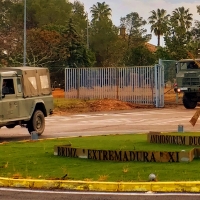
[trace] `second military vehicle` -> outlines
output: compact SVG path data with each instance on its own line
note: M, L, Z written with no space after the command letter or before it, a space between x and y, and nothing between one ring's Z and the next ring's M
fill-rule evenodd
M176 68L177 72L176 77L177 86L176 91L178 92L182 92L183 94L183 104L185 108L189 109L193 109L197 106L197 102L200 102L200 59L183 59L178 62L177 61Z

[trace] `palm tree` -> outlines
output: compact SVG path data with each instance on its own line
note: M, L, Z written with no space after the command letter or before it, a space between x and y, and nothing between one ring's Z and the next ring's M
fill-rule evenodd
M111 9L108 4L107 5L104 1L103 3L97 2L97 4L92 6L90 9L92 10L90 11L92 14L92 21L99 21L103 19L109 19L109 18L111 15L112 10Z
M178 26L185 29L186 32L192 25L193 18L192 17L193 14L189 13L189 9L185 9L184 7L178 7L180 8L176 8L173 12L173 16L172 14L171 21L175 24L173 25Z
M154 10L152 11L151 12L152 15L148 18L149 22L150 25L151 23L151 32L155 32L154 33L158 38L158 42L157 46L160 46L160 37L166 33L168 25L168 21L169 15L167 15L167 11L163 9L157 9L157 11Z

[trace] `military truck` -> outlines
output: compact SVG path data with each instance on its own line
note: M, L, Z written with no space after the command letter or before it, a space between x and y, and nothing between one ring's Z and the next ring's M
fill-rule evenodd
M36 131L38 135L42 134L45 128L45 117L53 113L53 98L51 88L49 72L48 68L30 67L8 67L6 68L0 68L0 82L2 87L0 87L0 128L4 126L10 129L15 127L15 126L19 125L28 129L29 133Z
M177 84L176 87L177 87L176 91L179 93L183 92L183 104L186 109L194 109L197 105L198 102L200 102L200 69L198 65L199 65L200 59L182 59L176 63L176 80Z

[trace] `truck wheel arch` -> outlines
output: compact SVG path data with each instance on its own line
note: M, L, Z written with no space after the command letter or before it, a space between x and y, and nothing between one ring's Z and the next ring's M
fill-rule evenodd
M45 107L44 102L36 102L33 110L31 116L31 118L36 110L41 110L46 118L47 116L47 112Z

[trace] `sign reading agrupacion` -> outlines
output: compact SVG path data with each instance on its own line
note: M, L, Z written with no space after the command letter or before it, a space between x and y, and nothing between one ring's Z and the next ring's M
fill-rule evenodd
M183 145L200 146L200 136L187 136L179 135L181 136L175 135L162 134L160 133L155 132L150 132L147 136L147 141L151 143L164 144L168 144Z

